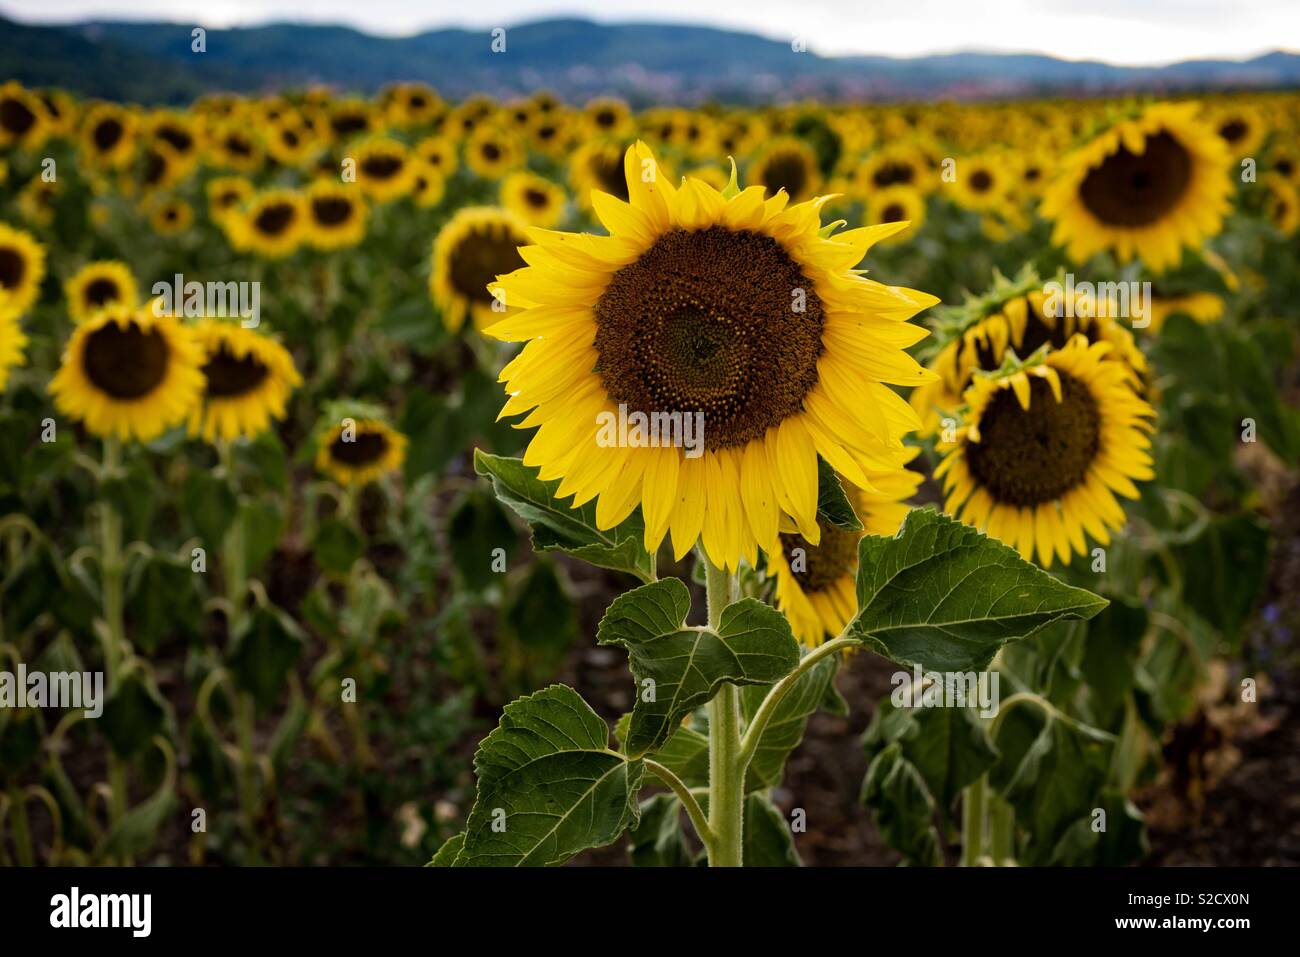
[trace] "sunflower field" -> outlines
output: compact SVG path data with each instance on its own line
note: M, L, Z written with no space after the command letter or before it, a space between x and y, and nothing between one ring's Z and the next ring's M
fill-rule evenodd
M209 95L183 109L94 101L11 82L0 87L0 862L8 864L819 865L1088 865L1211 861L1178 836L1196 831L1296 685L1300 585L1300 95L1278 94L993 103L632 109L618 98L445 101L433 88L405 83L368 98L311 88L263 98ZM1256 845L1235 863L1266 863L1271 852Z

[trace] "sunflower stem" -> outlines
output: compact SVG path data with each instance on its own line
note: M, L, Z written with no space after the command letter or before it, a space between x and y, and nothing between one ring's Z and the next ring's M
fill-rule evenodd
M977 866L984 853L986 814L987 778L982 776L964 790L963 797L962 851L961 862L963 866Z
M111 696L120 678L123 650L126 645L124 618L122 535L122 520L115 504L103 491L103 483L115 479L120 466L120 444L115 437L106 437L103 443L103 459L100 471L100 557L102 601L106 634L104 642L105 678ZM128 796L124 763L110 748L107 761L110 794L109 809L110 827L114 827L126 815ZM131 861L128 856L122 862L129 865Z
M738 688L731 684L724 684L709 704L709 828L713 839L708 848L709 865L715 867L738 867L742 865L744 770L741 764L740 707ZM736 599L738 588L737 577L717 567L705 556L706 581L709 627L718 629L724 608Z

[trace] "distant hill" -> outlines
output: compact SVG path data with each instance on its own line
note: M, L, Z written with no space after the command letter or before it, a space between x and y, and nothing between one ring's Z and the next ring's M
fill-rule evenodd
M518 25L507 30L505 53L492 53L489 32L445 29L403 38L376 37L343 27L283 23L206 32L206 53L191 53L191 25L141 22L93 22L67 27L27 26L0 20L0 79L65 86L84 94L146 102L184 102L203 90L263 91L315 83L368 93L399 80L425 80L453 99L478 91L506 97L546 87L576 101L597 93L616 92L638 104L714 100L738 102L786 101L814 97L839 100L1012 97L1053 93L1091 94L1138 89L1160 91L1219 88L1300 87L1300 55L1277 51L1246 62L1206 60L1155 68L1131 68L1038 55L967 53L910 58L821 56L792 50L790 44L740 32L692 26L655 24L600 24L578 19L557 19Z

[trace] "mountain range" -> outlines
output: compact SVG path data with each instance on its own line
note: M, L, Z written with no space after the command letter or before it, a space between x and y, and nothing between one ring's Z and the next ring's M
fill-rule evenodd
M640 23L602 24L580 19L553 19L517 25L505 31L505 50L494 52L488 30L441 29L407 37L378 37L344 27L281 23L252 27L206 30L204 52L192 51L192 25L154 22L90 22L67 26L23 25L0 18L0 80L15 79L29 85L58 85L84 95L146 103L182 103L207 90L258 92L322 83L342 90L370 93L393 81L425 81L453 100L478 91L506 97L548 88L577 103L596 93L618 93L639 106L652 103L767 102L817 98L840 101L1009 98L1042 95L1091 95L1136 90L1157 92L1238 88L1300 87L1300 55L1279 50L1247 61L1198 60L1157 67L1123 67L1096 61L1070 61L1043 55L969 52L908 58L873 56L825 56L793 50L790 43L736 31L694 26Z

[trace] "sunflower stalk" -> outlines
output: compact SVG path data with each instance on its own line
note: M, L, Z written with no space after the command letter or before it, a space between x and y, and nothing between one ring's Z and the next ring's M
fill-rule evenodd
M124 595L123 591L124 565L122 549L122 518L111 498L102 493L102 483L114 479L120 467L121 449L117 438L107 436L103 443L103 459L99 477L101 483L100 510L100 559L102 600L105 630L103 634L106 682L111 697L119 679L126 641L124 623ZM125 766L121 758L110 748L107 758L108 785L110 790L109 811L110 828L115 827L126 814L128 799ZM126 856L121 863L129 866L133 862Z
M709 704L709 829L713 841L708 846L709 865L713 867L738 867L742 865L742 854L745 769L741 762L741 724L739 692L735 685L726 682ZM718 629L724 608L737 599L738 588L737 577L717 567L705 556L708 619L710 628Z

